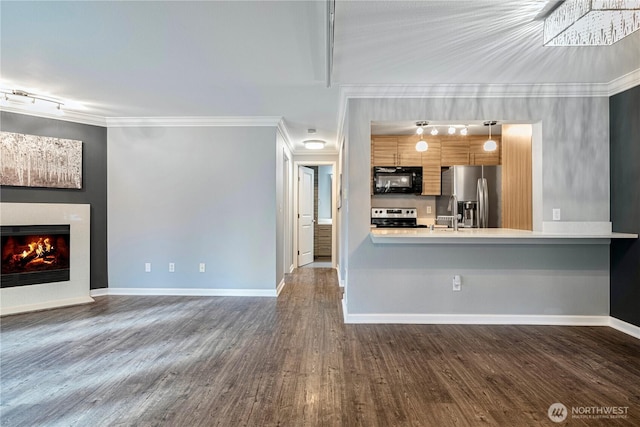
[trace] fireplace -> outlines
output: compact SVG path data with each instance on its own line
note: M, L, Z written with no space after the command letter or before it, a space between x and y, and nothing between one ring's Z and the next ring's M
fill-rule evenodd
M9 225L0 227L2 263L0 281L1 288L5 288L70 280L70 225Z

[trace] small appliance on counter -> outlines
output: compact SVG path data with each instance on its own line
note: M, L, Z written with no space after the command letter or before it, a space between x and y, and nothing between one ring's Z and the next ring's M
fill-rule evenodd
M417 224L417 208L371 208L371 224L379 228L422 228L427 226Z

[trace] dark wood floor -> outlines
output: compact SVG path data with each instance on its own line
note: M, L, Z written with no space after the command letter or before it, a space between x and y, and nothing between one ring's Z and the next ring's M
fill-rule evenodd
M628 406L627 419L581 419L569 417L564 424L591 426L640 425L640 341L607 327L390 325L343 325L336 275L331 269L299 269L291 276L280 298L110 296L97 298L96 304L6 317L1 324L1 425L6 426L389 426L558 426L547 417L547 410L554 401L570 407Z

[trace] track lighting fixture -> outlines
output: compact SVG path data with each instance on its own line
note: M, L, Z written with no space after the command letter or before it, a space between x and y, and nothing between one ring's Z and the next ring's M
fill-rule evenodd
M29 109L34 108L53 109L56 114L64 114L62 109L64 103L56 99L27 92L23 90L2 90L0 92L2 95L1 104L9 106L10 104L19 105Z

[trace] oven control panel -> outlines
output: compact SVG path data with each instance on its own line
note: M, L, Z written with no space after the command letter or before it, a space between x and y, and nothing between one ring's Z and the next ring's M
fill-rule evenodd
M371 208L371 218L417 218L417 208Z

